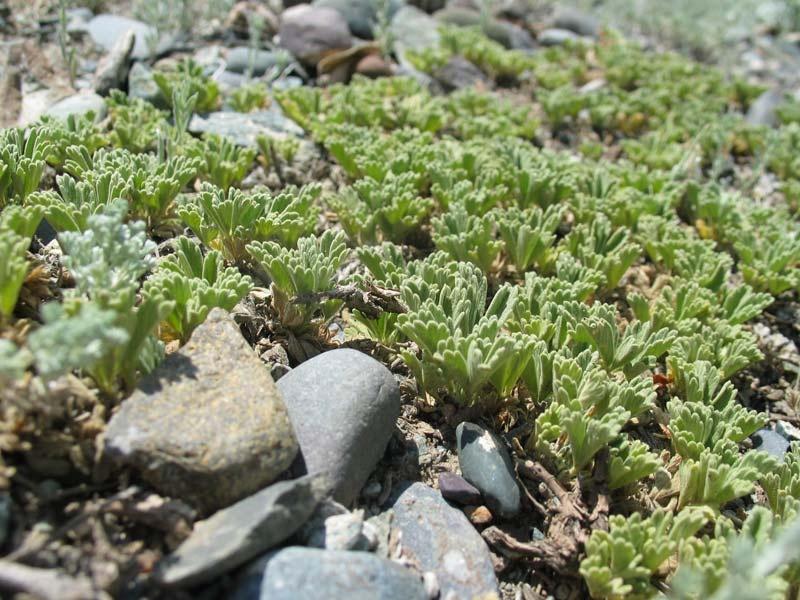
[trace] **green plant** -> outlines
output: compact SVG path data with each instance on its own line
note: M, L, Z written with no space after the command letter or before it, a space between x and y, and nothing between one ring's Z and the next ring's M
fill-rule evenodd
M220 101L220 91L217 83L205 75L202 67L191 59L181 60L172 71L153 71L153 78L164 100L168 106L173 107L175 89L181 85L188 85L189 93L197 96L194 109L202 113L213 111L217 109Z
M446 252L455 260L471 262L478 266L483 273L489 273L493 268L503 246L500 241L495 239L494 220L490 214L483 217L470 215L463 204L455 204L450 206L447 212L431 220L432 228L432 236L437 248Z
M151 103L139 98L130 97L118 90L112 90L107 101L108 109L111 122L111 129L109 135L112 145L118 148L122 148L136 154L154 150L157 144L158 139L168 128L167 120L168 113L155 107Z
M272 303L284 328L301 332L328 320L339 307L340 302L333 300L312 303L298 302L296 297L330 291L336 283L336 273L348 252L343 234L327 230L319 237L304 237L299 239L295 249L289 249L270 241L249 243L245 248L271 278Z
M250 83L239 87L232 91L227 99L227 102L231 109L237 112L248 113L265 108L269 105L270 99L265 85L261 83Z
M230 262L241 263L249 257L245 247L249 242L275 240L289 247L294 247L301 236L311 233L315 226L318 212L314 204L321 191L321 186L314 184L301 188L288 187L275 196L263 188L257 188L249 193L233 188L226 192L210 184L204 184L199 193L183 200L177 211L183 221L207 247L221 251L224 258Z
M45 159L48 155L49 149L49 144L40 130L34 128L26 132L21 129L11 129L0 131L0 210L10 203L22 203L28 195L38 189L45 167Z
M534 207L523 210L512 208L502 211L497 211L496 215L499 233L504 245L504 250L509 261L518 273L523 273L535 266L542 271L548 271L552 268L554 261L552 247L556 239L555 232L563 218L564 212L563 208L552 204L544 212L538 207Z
M170 330L165 335L174 335L183 342L187 341L193 330L204 321L210 310L217 306L229 311L251 290L252 282L248 276L241 275L235 267L224 267L222 254L214 249L203 256L198 244L188 238L182 236L173 241L175 252L162 260L143 286L144 297L160 297L174 303L174 307L165 320Z
M228 138L212 134L205 134L203 142L190 145L186 150L186 154L199 162L201 178L212 183L226 191L241 182L251 169L256 156L256 151L251 148L240 147Z

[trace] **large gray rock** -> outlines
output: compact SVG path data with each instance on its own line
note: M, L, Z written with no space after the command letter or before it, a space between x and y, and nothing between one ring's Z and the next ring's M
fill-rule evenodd
M136 467L145 479L165 494L184 499L204 511L219 509L251 494L272 482L290 465L297 453L298 447L285 406L269 372L243 338L237 325L224 310L213 309L203 324L196 329L188 343L141 382L138 388L110 421L106 432L105 447L107 454L118 461Z
M282 542L300 528L311 515L323 496L311 475L295 480L279 482L216 513L207 520L196 523L192 534L169 556L160 563L155 577L164 585L184 587L207 582L237 567Z
M257 147L256 139L260 135L267 135L272 137L303 136L304 132L295 122L282 115L279 108L272 106L268 109L245 114L232 111L225 111L215 112L204 115L195 114L192 118L189 125L189 131L194 134L211 133L228 137L238 145L242 146Z
M514 473L513 463L502 441L492 433L473 423L463 422L456 429L458 458L463 477L480 491L492 511L506 518L515 516L520 510L521 495Z
M599 33L600 25L597 19L587 13L572 7L561 6L557 8L552 17L550 23L550 27L567 30L571 31L582 36L596 37Z
M433 74L434 78L441 84L446 91L450 91L477 86L489 87L490 83L488 77L476 66L461 56L456 55L451 57L445 64L435 70Z
M440 39L438 30L439 22L431 16L414 6L403 6L394 16L390 24L389 33L393 42L393 49L400 63L406 66L412 66L405 58L405 52L409 50L421 50L431 47L438 47Z
M65 98L59 101L46 110L45 114L60 119L65 120L71 115L82 116L90 112L94 113L96 122L102 120L107 115L107 107L103 98L94 92L86 91Z
M375 600L429 600L419 575L396 563L365 552L333 551L299 547L290 547L280 551L266 562L258 599L263 600Z
M164 99L153 77L152 69L142 62L135 62L131 67L128 74L128 90L129 96L146 100L160 107L166 107Z
M554 46L563 45L569 42L576 42L582 38L579 35L569 30L557 28L549 28L540 32L536 40L543 46Z
M288 9L281 14L281 21L279 33L281 46L290 52L304 65L313 67L326 55L332 52L349 48L353 44L347 21L339 12L331 8L310 6L306 4L301 4Z
M378 21L377 3L373 0L313 0L313 6L326 7L335 9L345 18L352 34L363 39L373 39L373 29ZM388 17L390 20L403 4L401 0L389 0L387 8Z
M93 41L107 51L111 51L119 40L129 31L133 32L136 38L131 57L136 60L142 60L148 58L151 52L149 41L154 39L158 34L154 28L140 21L120 16L109 14L101 14L94 17L88 24L88 31ZM156 43L155 52L159 53L165 50L171 45L171 41L161 40Z
M399 389L393 375L380 363L367 355L351 349L337 349L320 355L300 365L281 378L277 384L284 398L299 442L306 469L309 473L324 473L334 499L348 505L356 496L381 457L392 434L400 409Z
M402 552L418 565L422 571L433 571L437 576L442 598L452 597L459 598L497 598L498 585L487 545L462 512L450 506L437 491L419 482L400 488L400 493L393 505L394 515L393 525L400 530Z

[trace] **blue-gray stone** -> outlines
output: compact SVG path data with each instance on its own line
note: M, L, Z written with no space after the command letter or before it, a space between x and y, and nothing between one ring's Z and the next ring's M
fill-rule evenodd
M402 565L367 552L322 550L302 547L287 547L263 561L262 579L258 595L238 592L235 600L341 600L428 600L420 575ZM257 575L254 568L249 581L249 590L253 591L252 583Z
M393 526L400 530L403 554L411 557L423 572L431 571L435 573L438 580L442 598L454 597L459 598L495 597L498 592L498 585L488 547L480 535L461 511L450 506L437 491L420 482L399 486L392 508L394 512Z
M495 513L505 518L513 517L519 512L521 499L519 488L514 473L513 463L502 441L492 433L473 423L463 422L456 429L459 463L463 477L481 491L490 509Z
M565 29L555 28L552 28L541 31L536 39L542 46L556 46L579 40L580 36L573 32Z
M234 73L245 74L252 67L251 75L257 77L262 75L278 63L278 58L274 52L263 50L252 50L247 47L236 47L229 50L226 57L226 69Z
M153 77L152 69L142 62L134 62L128 74L128 92L129 96L143 99L160 107L166 107L163 97Z
M559 7L556 10L550 22L550 27L572 31L580 35L594 37L598 34L600 26L598 20L591 15L571 7Z
M303 363L282 377L276 384L285 402L300 446L306 472L324 474L334 498L346 506L356 497L383 454L394 429L400 412L400 398L399 389L394 377L384 365L367 355L351 349L337 349L317 356Z
M208 519L195 524L192 534L169 556L159 564L156 576L160 583L167 586L186 587L208 582L256 557L285 540L296 531L310 518L323 495L322 490L313 476L307 476L295 480L279 482L216 513Z
M403 6L394 16L390 24L389 31L393 44L393 49L401 64L411 66L405 58L405 52L409 50L418 51L433 47L439 47L440 35L438 30L439 22L431 16L414 6Z
M285 117L277 107L272 106L268 109L245 114L233 111L222 111L201 115L195 114L192 118L189 125L189 131L194 134L211 133L231 138L236 144L242 146L257 147L256 139L259 135L278 136L293 136L300 137L304 136L304 131L293 121Z
M373 39L373 31L378 21L378 14L376 8L379 4L372 0L315 0L312 4L316 6L332 8L341 14L347 22L351 33L356 36L363 39ZM389 0L387 8L388 18L391 19L404 3L400 0Z
M65 120L71 115L82 116L90 112L94 113L96 122L101 120L107 115L107 109L105 101L101 96L93 92L82 92L65 98L57 102L48 109L45 114L60 119Z
M783 436L769 428L763 428L753 434L754 450L763 451L779 459L783 459L790 446L790 442Z

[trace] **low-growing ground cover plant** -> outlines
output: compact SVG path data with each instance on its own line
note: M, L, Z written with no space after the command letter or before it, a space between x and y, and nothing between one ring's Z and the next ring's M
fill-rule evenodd
M404 400L441 413L476 415L512 436L520 474L534 460L563 507L540 510L545 544L555 544L558 518L568 518L574 540L557 560L537 546L527 546L527 560L542 572L583 577L580 592L598 598L723 595L739 580L762 578L768 594L799 589L797 555L782 551L800 506L800 445L780 460L753 447L751 437L771 420L753 382L769 350L754 332L753 321L770 322L778 306L796 306L800 284L800 227L796 211L800 173L795 164L800 137L790 105L780 113L786 124L772 130L747 126L741 112L754 97L748 85L670 53L652 54L611 35L595 45L583 42L526 53L506 50L476 30L445 27L440 47L408 54L415 67L433 73L456 54L473 62L504 92L470 89L436 96L413 78L397 77L275 91L249 86L225 99L235 110L250 111L274 100L337 165L329 180L296 187L279 183L240 189L259 161L266 174L299 161L299 140L262 137L250 148L213 134L196 139L186 128L193 112L213 111L221 103L219 90L198 65L188 61L154 77L170 113L119 91L110 95L108 119L49 120L0 134L0 381L32 391L78 375L111 407L125 400L141 376L155 368L168 347L184 344L214 306L232 310L244 300L259 342L285 345L292 363L339 342L367 347L405 378ZM750 193L742 173L758 163L781 182L780 191L766 200ZM779 552L776 564L739 568L742 552ZM47 250L34 236L43 217L58 235ZM720 178L720 164L744 167ZM776 380L787 376L769 355Z

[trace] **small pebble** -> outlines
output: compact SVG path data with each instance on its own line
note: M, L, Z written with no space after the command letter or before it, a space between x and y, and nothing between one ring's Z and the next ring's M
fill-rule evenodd
M480 491L458 474L450 472L444 472L439 474L438 481L440 492L445 499L464 505L475 505L480 504L482 500Z
M488 508L484 506L468 506L463 509L465 514L469 519L472 524L478 527L482 527L491 524L493 518L492 514Z

